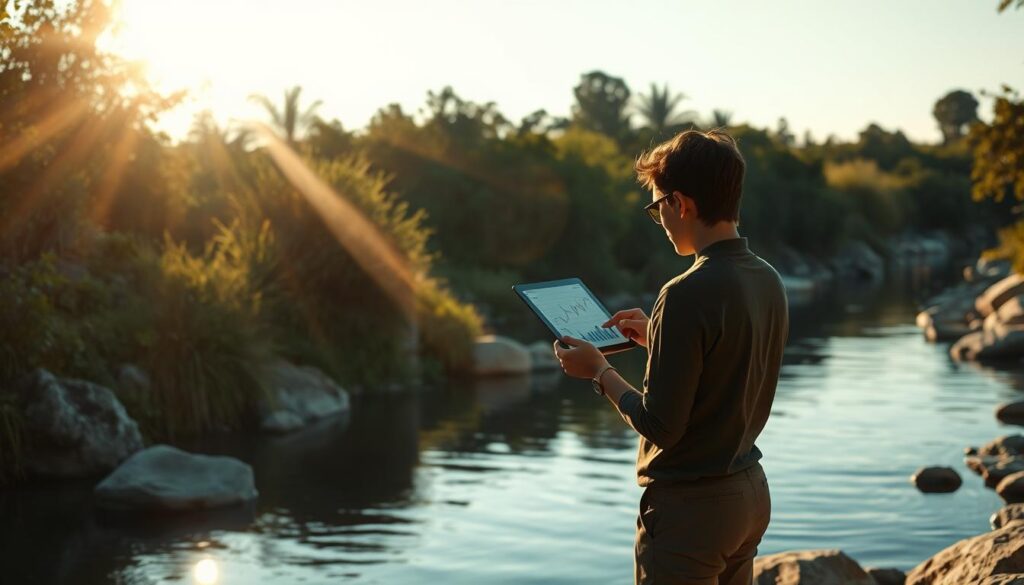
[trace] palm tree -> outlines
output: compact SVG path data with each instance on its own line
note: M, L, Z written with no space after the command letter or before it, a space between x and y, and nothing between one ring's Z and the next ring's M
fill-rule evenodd
M713 128L722 128L727 127L730 125L733 113L726 110L715 109L712 113L711 123Z
M656 84L652 83L649 95L639 94L637 111L645 120L647 127L654 131L657 136L674 127L683 125L692 121L694 113L690 110L679 113L675 112L679 103L687 97L681 93L672 93L666 83L660 90Z
M300 113L299 102L299 96L301 92L301 86L294 86L292 89L285 89L283 107L280 111L267 96L257 94L251 95L250 99L263 107L269 114L274 125L282 132L289 143L293 145L299 131L309 126L315 118L315 112L322 104L322 100L317 100Z

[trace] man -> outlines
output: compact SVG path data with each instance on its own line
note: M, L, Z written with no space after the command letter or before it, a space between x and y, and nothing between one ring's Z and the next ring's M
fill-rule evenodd
M604 326L614 326L649 351L642 392L633 388L591 343L567 336L555 342L555 352L567 375L590 379L640 437L637 464L638 484L644 488L637 522L634 569L636 584L750 585L754 558L770 518L770 497L767 481L759 461L763 453L753 443L765 425L772 405L788 330L788 302L779 276L769 264L751 252L737 230L745 163L734 140L722 131L685 131L640 157L635 166L639 181L652 191L652 201L645 209L664 230L679 256L697 255L691 268L663 285L649 319L640 308L618 311Z

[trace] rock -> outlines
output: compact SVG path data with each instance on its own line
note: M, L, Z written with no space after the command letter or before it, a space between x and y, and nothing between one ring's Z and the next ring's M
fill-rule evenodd
M138 366L131 364L123 364L117 368L117 388L120 392L124 392L134 396L140 396L148 394L151 388L151 382L147 373Z
M15 390L23 416L28 448L24 463L29 473L39 476L58 478L71 478L97 476L108 472L129 456L142 448L142 438L136 423L127 413L113 392L109 389L86 381L58 378L46 370L38 369L18 381Z
M998 483L995 489L998 495L1006 502L1011 504L1024 502L1024 472L1016 472L1005 477Z
M996 322L1007 324L1024 324L1024 295L1016 295L1005 302L993 313L989 315L988 319L993 317Z
M1004 574L994 575L979 581L977 585L1024 585L1024 574L1018 573L1013 574Z
M493 375L500 375L528 373L531 369L531 356L529 351L523 344L506 337L494 335L484 335L475 340L473 350L473 373L480 376Z
M1024 470L1024 457L1016 456L982 456L980 457L967 457L964 462L969 468L983 477L986 486L995 488L1005 477Z
M1020 573L1024 572L1024 522L1012 522L1002 528L957 542L918 565L907 576L906 585L959 585L978 582L995 575Z
M551 343L544 341L537 341L530 344L527 348L530 354L532 369L537 370L541 370L560 369L561 367L556 356L554 355L553 346L553 339Z
M962 481L958 473L953 469L949 467L926 467L917 471L910 479L920 491L927 493L946 493L955 491L961 486Z
M1019 295L1024 294L1024 276L1014 273L994 283L978 296L975 303L976 310L981 317L986 317L990 314L996 312L1001 306L1012 298Z
M350 408L349 395L329 377L317 368L306 366L297 366L283 360L277 360L266 367L263 373L271 395L260 405L261 419L261 429L268 432L284 433L294 431L323 418L347 412Z
M989 442L977 450L978 455L983 456L1014 456L1024 454L1024 435L1018 434L1001 436Z
M862 241L855 240L847 243L833 259L833 264L840 275L853 277L861 280L880 281L884 275L884 261L872 248Z
M905 571L895 568L869 568L865 570L874 580L877 585L904 585L906 577Z
M159 510L182 511L213 508L248 502L257 497L252 468L247 464L230 457L191 454L168 445L156 445L139 452L128 459L94 488L94 494L97 506L110 510Z
M840 550L825 550L792 551L757 557L754 561L754 584L761 585L876 585L874 579L855 561Z
M963 360L975 361L1019 359L1024 356L1024 325L995 323L993 326L969 333L955 342L950 349L950 354L953 359L958 361Z
M1024 425L1024 401L1016 401L1009 403L1005 403L998 406L995 413L996 418L1002 422L1009 424Z
M1024 520L1024 503L1012 503L1005 506L990 516L990 522L992 529L997 529L1007 525L1012 521L1017 520Z

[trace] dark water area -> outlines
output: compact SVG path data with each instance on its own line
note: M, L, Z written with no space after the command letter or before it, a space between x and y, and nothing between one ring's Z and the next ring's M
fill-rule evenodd
M629 583L632 578L632 541L639 496L633 468L637 439L605 401L593 394L588 383L553 372L528 377L458 382L416 395L365 396L355 400L351 415L287 437L220 437L185 446L194 451L237 456L254 466L260 497L252 509L180 518L144 518L133 522L97 516L90 506L90 481L0 492L0 583L212 583L194 570L199 561L218 569L217 583L503 583ZM758 552L764 554L794 549L841 548L864 565L908 568L955 541L988 530L988 516L1002 505L1000 499L963 465L963 448L1014 431L993 418L995 404L1020 397L1024 371L952 364L943 345L927 344L913 322L919 301L937 286L932 279L897 277L881 288L844 290L806 309L793 310L793 329L772 415L758 443L772 492L773 519ZM907 479L922 465L949 465L960 471L965 485L953 494L920 494ZM640 384L645 357L638 350L613 359L630 381Z

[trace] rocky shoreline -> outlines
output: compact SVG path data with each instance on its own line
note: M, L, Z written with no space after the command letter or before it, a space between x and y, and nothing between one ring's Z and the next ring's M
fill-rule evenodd
M1000 436L982 447L966 447L964 464L1004 500L1005 506L990 517L991 531L958 541L920 563L908 572L890 568L864 568L840 550L793 551L758 557L755 561L755 582L761 585L775 584L952 585L978 584L995 585L1024 584L1024 434ZM1020 363L1024 356L1024 278L1012 272L1009 263L980 260L964 271L963 281L929 300L917 318L917 324L930 342L951 342L950 357L957 361L996 361L1004 363ZM922 493L944 493L957 490L963 484L959 472L949 467L924 467L909 479ZM1024 400L996 406L995 417L1003 423L1024 425Z

